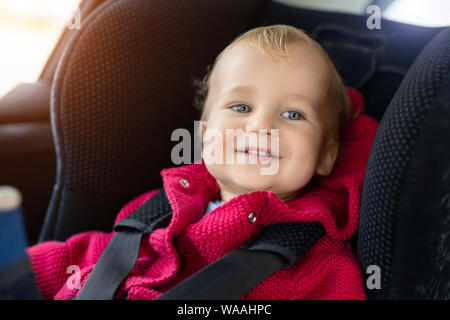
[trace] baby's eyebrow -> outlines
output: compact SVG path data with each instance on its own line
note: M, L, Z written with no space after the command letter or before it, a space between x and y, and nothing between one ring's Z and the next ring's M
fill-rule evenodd
M302 95L295 92L290 92L286 94L288 95L287 96L292 98L296 100L307 101L307 98Z
M226 94L239 93L252 92L256 91L256 88L252 86L237 86L225 92Z
M252 92L256 91L256 88L252 86L237 86L225 92L225 94L240 93ZM287 96L297 100L301 100L304 101L308 99L302 95L295 92L290 92L286 94Z

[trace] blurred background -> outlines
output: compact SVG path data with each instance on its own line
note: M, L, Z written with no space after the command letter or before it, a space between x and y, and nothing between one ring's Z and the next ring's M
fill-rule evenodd
M36 81L64 29L74 15L81 0L0 0L0 98L19 83ZM412 24L434 27L450 25L450 0L383 0L379 1L365 0L277 0L279 2L300 7L330 11L351 13L365 15L367 7L372 4L379 5L382 10L382 16L387 19Z
M66 24L71 21L71 17L76 11L80 0L0 0L0 53L1 57L0 62L0 97L5 94L20 82L32 82L37 80L44 65L50 55Z

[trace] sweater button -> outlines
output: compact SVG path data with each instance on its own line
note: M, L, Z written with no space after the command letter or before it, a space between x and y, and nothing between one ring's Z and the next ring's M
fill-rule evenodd
M186 188L188 188L190 186L188 181L184 179L180 179L179 181L182 186Z
M255 223L257 218L256 214L255 212L251 212L249 216L248 217L250 223Z

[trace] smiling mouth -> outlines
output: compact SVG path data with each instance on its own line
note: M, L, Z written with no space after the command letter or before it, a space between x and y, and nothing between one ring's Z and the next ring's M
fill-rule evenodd
M271 154L269 149L268 152L263 151L255 149L250 149L246 148L245 150L235 150L235 152L245 154L249 156L253 156L267 158L275 159L279 159L282 158L275 154Z

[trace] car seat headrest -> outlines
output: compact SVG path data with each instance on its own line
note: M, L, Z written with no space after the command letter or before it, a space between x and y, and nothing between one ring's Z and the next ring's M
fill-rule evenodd
M365 273L367 281L375 281L378 272L380 287L367 288L367 296L371 299L450 299L450 263L449 258L450 214L450 178L449 169L450 149L447 144L450 126L450 28L446 28L433 38L417 58L405 77L382 119L373 144L367 167L361 205L360 226L358 238L358 255L364 272L372 268L375 272Z
M378 64L379 52L386 43L385 35L371 32L370 31L360 32L335 24L331 24L323 23L313 30L313 35L329 54L331 59L336 67L346 86L352 87L358 89L362 87L374 74Z

